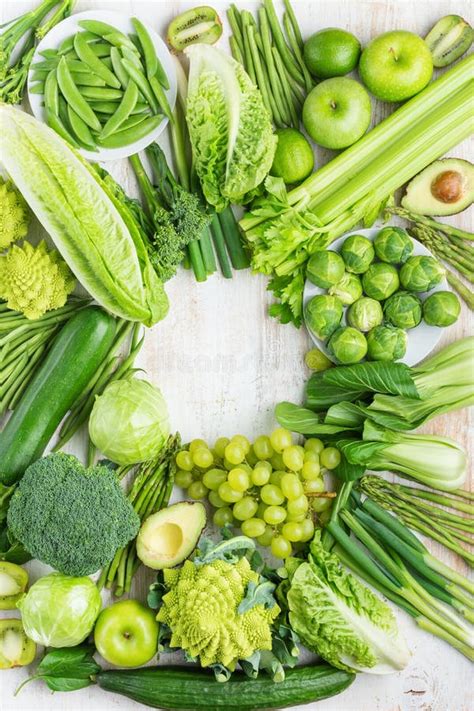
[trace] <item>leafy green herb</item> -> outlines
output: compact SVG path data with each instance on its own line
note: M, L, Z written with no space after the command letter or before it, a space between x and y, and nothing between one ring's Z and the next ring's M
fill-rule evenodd
M72 691L87 687L93 683L91 676L101 671L101 667L96 663L93 657L95 649L91 644L77 647L52 650L45 655L37 668L35 673L19 686L15 694L16 696L26 683L38 679L42 679L52 691Z

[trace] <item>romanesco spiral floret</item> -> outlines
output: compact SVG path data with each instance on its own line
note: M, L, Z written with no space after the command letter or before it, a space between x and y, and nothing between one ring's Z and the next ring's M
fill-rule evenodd
M6 255L0 257L0 298L6 301L9 308L13 310L22 312L28 319L36 319L42 317L45 312L59 308L65 304L67 297L73 290L75 286L75 280L67 265L56 250L48 251L43 240L36 248L26 242L21 246L13 245Z
M169 626L171 633L171 646L185 650L192 656L198 658L203 668L218 663L233 671L238 660L248 658L257 650L270 650L272 646L271 626L280 611L278 605L268 608L259 603L239 614L238 608L245 596L248 584L252 582L258 584L261 576L252 570L247 558L242 558L235 565L223 560L216 560L208 564L199 566L187 560L181 569L164 570L164 579L168 592L164 595L157 619Z
M10 180L5 181L0 178L0 251L7 248L14 242L25 237L27 234L29 222L29 213L27 205L20 193L17 191Z

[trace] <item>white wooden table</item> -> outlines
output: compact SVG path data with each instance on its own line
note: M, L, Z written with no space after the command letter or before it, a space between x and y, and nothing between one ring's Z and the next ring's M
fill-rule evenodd
M300 402L307 373L302 357L311 344L304 330L297 331L291 326L282 326L267 316L267 307L270 301L264 278L240 272L230 281L213 275L205 284L197 284L189 272L181 272L168 286L171 308L168 317L149 332L140 360L150 379L161 387L168 404L173 428L180 431L184 440L199 436L212 441L219 435L241 433L251 437L274 428L273 407L281 399ZM397 610L397 616L413 655L409 667L402 673L386 676L360 675L346 693L323 702L304 707L334 711L470 711L474 708L472 667L466 659L441 641L420 630L406 614ZM470 5L467 0L419 0L415 2L394 0L293 0L304 37L323 27L338 26L353 31L364 44L373 36L390 29L408 29L424 35L439 17L453 13L469 16ZM123 697L106 694L93 687L74 693L53 695L39 682L26 686L19 697L13 698L14 689L28 675L25 669L1 672L1 711L101 711L106 708L122 711L140 709L139 705ZM172 15L201 3L166 0L78 0L75 10L112 9L138 15L163 34ZM466 447L470 442L468 413L464 411L437 418L425 430L454 437ZM34 0L1 0L0 23L36 5ZM468 309L463 306L462 317L443 337L444 345L472 332ZM124 161L109 167L129 191L136 188ZM135 583L133 596L143 599L154 574L141 570ZM463 571L464 565L440 547L430 544L436 555ZM33 581L46 572L45 566L33 562L27 566ZM467 214L450 219L454 223L472 230ZM211 4L220 11L225 24L226 0L212 0ZM463 144L449 154L469 158L468 144ZM79 438L68 450L80 456L85 451ZM254 9L259 3L237 0L238 7ZM377 106L377 119L382 115L383 107ZM318 153L317 164L327 157ZM2 617L11 616L12 612L0 612ZM225 38L220 44L228 48Z

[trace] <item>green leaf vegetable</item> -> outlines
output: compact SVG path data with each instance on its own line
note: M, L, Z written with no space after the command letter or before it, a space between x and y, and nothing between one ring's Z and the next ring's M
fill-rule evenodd
M158 621L167 625L171 631L170 647L179 647L194 658L199 658L201 666L221 665L233 672L239 660L250 658L255 651L272 650L272 624L281 610L269 594L262 594L260 575L252 569L247 558L242 557L237 562L231 563L221 559L216 559L204 564L188 561L179 569L164 570L164 581L167 591L162 598L162 605L157 616Z
M160 278L165 281L173 277L185 255L186 247L200 236L210 222L210 218L196 194L187 190L177 183L167 164L165 155L160 147L155 143L150 146L146 152L150 160L154 175L154 185L150 181L138 156L134 155L130 159L146 202L149 218L153 227L151 232L150 247L150 260Z
M200 44L191 46L185 50L190 62L189 82L186 117L193 152L194 166L201 183L206 200L220 212L230 203L241 203L248 202L264 179L271 167L276 146L276 138L272 132L272 125L260 93L241 65L222 51L208 45Z
M108 458L119 465L129 465L155 458L164 446L170 433L167 407L160 390L148 381L132 377L112 382L106 387L103 393L96 398L89 420L89 434L93 444Z
M74 456L63 453L55 453L38 460L29 466L11 498L7 520L9 529L14 537L21 542L34 557L68 575L87 575L93 573L112 560L116 551L137 535L140 521L121 488L115 473L107 467L99 465L86 469Z
M362 222L371 223L396 189L427 165L468 136L470 132L469 118L472 89L469 83L474 58L467 57L394 112L355 144L313 174L300 185L287 193L276 179L265 180L266 195L256 201L241 223L253 255L252 262L254 270L271 276L269 287L280 302L272 306L271 313L285 323L291 321L297 325L301 324L302 298L307 260L316 250L325 248L335 239Z
M101 667L96 663L93 656L95 652L94 646L82 645L76 647L50 650L43 658L37 667L35 673L19 686L15 694L16 696L26 683L38 679L42 679L51 691L72 691L87 687L93 683L91 677L100 671Z
M26 242L21 246L13 245L7 253L0 257L0 299L4 299L10 309L21 312L29 319L38 319L48 312L64 306L68 296L75 288L76 282L68 266L56 250L47 251L46 243L42 241L37 247L33 247L30 243Z
M43 577L33 584L26 595L20 600L17 606L21 610L23 624L27 635L34 641L46 647L72 647L84 641L91 632L102 605L99 591L93 581L87 577L71 577L56 572Z
M26 237L28 231L30 216L26 202L10 180L4 180L0 177L0 252L4 249L8 248L12 243Z
M101 305L120 317L150 325L162 319L167 313L168 303L162 284L152 266L142 236L135 223L129 219L130 214L108 190L97 174L53 131L24 112L0 104L0 118L2 125L0 144L4 166L19 188L33 211L51 236L58 249L82 284Z
M404 669L409 662L410 654L405 641L399 632L394 614L388 606L351 574L344 570L337 556L324 550L317 536L310 546L308 561L301 563L291 575L291 583L288 593L289 619L293 629L307 647L338 668L348 671L382 674L391 673Z

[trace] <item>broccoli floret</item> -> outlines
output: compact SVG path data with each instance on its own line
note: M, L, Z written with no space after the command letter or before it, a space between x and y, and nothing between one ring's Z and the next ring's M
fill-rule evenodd
M21 246L13 245L6 255L0 257L0 298L6 301L8 308L21 312L29 319L38 319L48 311L58 309L66 303L67 297L74 289L76 282L69 268L56 250L48 251L43 240L36 248L27 242Z
M18 191L9 180L5 181L0 178L0 251L7 248L14 242L25 237L27 234L30 216L26 202Z
M75 576L87 575L95 572L111 561L117 549L121 548L137 535L141 521L121 488L115 472L108 467L99 465L86 469L75 456L59 452L38 460L29 466L11 498L7 519L10 532L33 556L64 574Z

